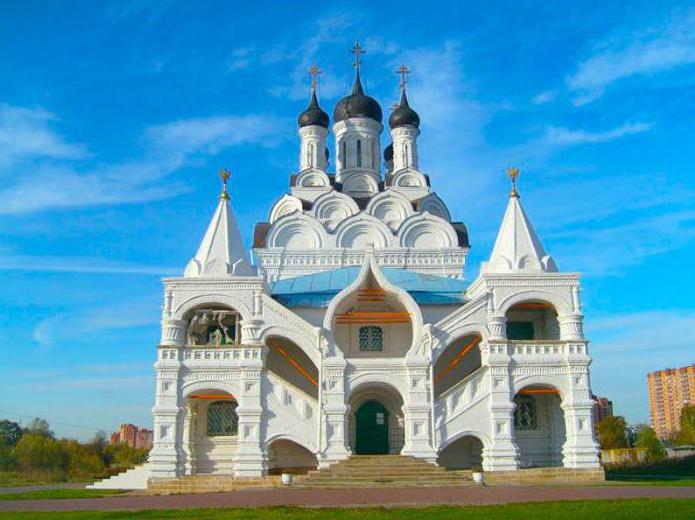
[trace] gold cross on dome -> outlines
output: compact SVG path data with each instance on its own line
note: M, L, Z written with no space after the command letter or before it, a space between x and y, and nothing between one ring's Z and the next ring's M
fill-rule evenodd
M219 170L219 176L221 179L223 184L223 188L222 192L220 196L221 199L230 199L227 190L227 183L230 177L231 177L231 173L229 169L224 168Z
M520 172L518 168L514 167L507 168L507 174L511 180L512 188L511 187L510 197L518 197L518 192L516 188L516 180Z
M361 63L360 56L366 54L366 52L360 44L358 40L356 40L351 51L351 52L355 57L353 65L358 70Z
M314 63L309 69L309 73L311 77L311 86L312 90L316 90L318 85L318 75L322 73L321 69L317 66Z
M402 91L406 90L405 89L406 84L407 80L407 75L411 72L406 65L402 64L396 71L401 77L401 81L400 86Z

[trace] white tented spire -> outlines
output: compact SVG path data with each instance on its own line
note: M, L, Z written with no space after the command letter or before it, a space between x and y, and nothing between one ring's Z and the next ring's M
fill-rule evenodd
M515 182L518 170L511 168L508 173L512 179L512 190L510 194L509 201L494 247L489 261L483 263L481 269L483 273L545 272L558 272L557 267L553 259L546 253L527 216L521 205Z
M229 197L226 188L229 172L224 170L219 173L223 181L223 189L218 206L195 256L188 264L184 273L184 277L197 277L201 276L214 277L229 275L236 276L255 276L254 270L249 262L247 253L243 244L238 226L230 205Z

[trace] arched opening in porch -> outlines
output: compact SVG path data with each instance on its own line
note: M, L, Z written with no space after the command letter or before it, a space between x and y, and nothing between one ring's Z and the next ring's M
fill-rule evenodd
M514 435L519 454L520 467L562 467L562 451L566 438L564 411L561 406L562 398L558 389L549 385L535 385L522 388L514 398Z
M233 469L233 458L237 448L238 432L238 416L236 411L238 404L234 396L226 392L215 389L197 391L185 397L186 419L184 426L184 450L186 454L186 466L189 474L231 474Z
M433 375L435 399L477 370L481 367L481 355L479 345L483 338L478 334L468 334L450 343L437 359L434 365Z
M266 339L268 350L265 365L269 371L290 385L300 390L314 399L318 399L318 382L319 376L317 367L305 352L293 342L285 338L277 336L272 336Z
M317 459L314 453L297 443L288 439L281 438L273 441L269 444L267 449L269 474L274 475L283 473L300 474L304 474L311 470L317 469L318 465Z
M437 461L438 465L450 469L469 469L475 466L482 466L483 456L483 444L480 439L472 435L465 435L446 446L439 454Z
M558 314L554 306L550 303L538 300L530 300L518 303L509 308L506 314L507 319L506 324L507 338L510 340L525 341L540 340L560 340L560 332L558 318Z
M399 392L393 387L384 383L370 383L357 388L352 392L349 403L348 438L351 451L356 454L399 454L404 446L405 434L403 408L403 400Z
M212 303L199 306L187 312L184 316L186 323L186 345L193 346L227 346L237 344L241 341L240 327L241 317L239 312L231 307Z

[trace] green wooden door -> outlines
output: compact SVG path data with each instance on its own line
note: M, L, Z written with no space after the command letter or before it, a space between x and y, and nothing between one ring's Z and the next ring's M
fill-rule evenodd
M376 401L368 401L360 406L356 413L356 454L389 454L388 412L382 404Z

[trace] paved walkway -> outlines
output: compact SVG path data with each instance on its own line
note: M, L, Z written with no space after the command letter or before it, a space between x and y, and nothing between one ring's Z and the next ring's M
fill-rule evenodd
M0 501L0 511L57 511L80 510L124 510L278 506L303 506L320 507L424 505L450 504L473 505L563 500L587 500L641 498L686 498L695 499L695 487L614 487L610 486L574 487L550 487L496 486L492 487L438 488L390 488L337 490L293 489L261 489L219 493L159 496L130 496L95 499L30 500L24 501Z
M62 489L82 489L87 485L84 483L56 483L58 484L29 485L6 487L0 487L0 494L11 494L45 490Z

